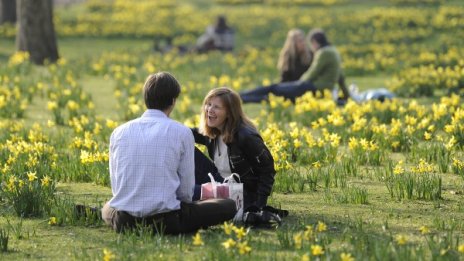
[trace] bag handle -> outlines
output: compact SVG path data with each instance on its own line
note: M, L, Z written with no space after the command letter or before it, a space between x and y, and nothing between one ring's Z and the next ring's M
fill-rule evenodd
M236 173L232 173L230 176L224 179L224 183L241 183L241 181L240 176ZM236 177L238 181L238 182L233 178Z
M214 179L214 178L211 173L208 173L208 175L210 179L212 187L213 194L214 198L217 198L217 183Z

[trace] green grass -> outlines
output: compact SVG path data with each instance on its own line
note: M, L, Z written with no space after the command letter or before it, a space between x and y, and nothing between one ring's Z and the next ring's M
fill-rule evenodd
M82 84L84 91L90 94L95 104L95 110L105 117L112 119L117 119L117 110L116 112L117 105L117 101L108 97L113 97L113 87L115 83L110 79L104 79L100 77L87 77L82 80Z
M99 56L102 52L117 51L123 52L126 50L150 50L153 46L153 41L148 39L140 39L118 38L111 39L101 38L76 38L71 37L67 38L57 38L58 49L60 57L65 58L69 60L73 60L84 57L90 58ZM6 39L2 38L0 42L0 61L5 62L15 51L15 39Z
M0 42L0 61L3 62L9 61L8 60L8 58L14 53L15 49L15 43L14 39L2 39Z
M103 52L108 51L118 51L122 53L126 50L147 50L152 49L153 41L145 39L113 38L114 39L96 38L64 38L62 39L58 39L59 52L61 56L65 58L70 60L75 59L82 57L95 57Z
M284 227L276 230L298 230L302 224L313 224L323 220L328 226L330 233L340 236L344 230L354 226L362 225L364 230L372 234L381 235L385 233L415 235L411 240L421 240L417 230L424 224L434 230L438 230L438 224L442 224L446 227L453 225L464 226L464 208L460 203L462 195L453 194L449 191L444 193L444 199L440 204L422 201L411 201L397 202L390 199L385 187L377 182L365 180L360 180L355 183L367 188L369 195L369 205L340 204L328 203L324 201L324 191L321 187L317 192L288 194L273 194L271 201L275 206L280 204L291 212L290 216L284 219ZM131 239L132 235L120 236L113 232L108 226L92 226L88 227L76 226L53 227L47 224L48 219L23 219L22 239L11 238L9 252L1 254L3 260L42 259L51 260L74 259L92 259L103 255L102 248L109 248L118 256L125 255L125 251L133 251L137 256L147 258L155 258L161 255L165 258L179 260L185 258L184 254L179 251L171 251L178 248L179 236L168 236L163 239L157 238L145 239L140 236ZM58 186L59 192L76 198L77 202L92 204L98 200L103 202L110 198L111 193L109 188L89 184L75 183L65 183ZM281 249L276 234L273 230L251 230L249 237L253 238L254 246L259 249L253 249L253 256L268 256L270 252ZM214 229L204 234L204 241L212 243L199 249L191 246L190 241L191 235L186 235L183 243L189 256L187 260L194 260L214 251L213 241L221 229ZM19 219L5 214L0 219L0 226L5 227L7 217L13 226L17 226ZM285 251L279 253L280 257L291 258L292 254L284 255ZM163 246L156 245L157 240L164 240ZM141 248L141 251L133 249L134 245ZM265 238L262 244L257 243Z

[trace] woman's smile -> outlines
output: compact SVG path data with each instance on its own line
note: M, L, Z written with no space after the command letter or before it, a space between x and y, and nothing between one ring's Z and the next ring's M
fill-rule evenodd
M227 113L223 103L220 97L213 97L205 104L205 108L207 117L207 125L210 127L216 128L220 130L221 130L227 118Z

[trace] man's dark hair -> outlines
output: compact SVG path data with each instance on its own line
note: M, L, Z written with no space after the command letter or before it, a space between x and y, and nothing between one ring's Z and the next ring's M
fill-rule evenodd
M149 75L146 80L144 86L143 90L145 103L148 109L155 109L163 111L173 104L174 100L179 96L180 92L180 85L173 75L167 72L161 72Z
M321 48L326 46L330 45L330 43L327 38L326 35L322 29L314 29L310 31L308 35L309 40L313 40L317 42L320 46Z

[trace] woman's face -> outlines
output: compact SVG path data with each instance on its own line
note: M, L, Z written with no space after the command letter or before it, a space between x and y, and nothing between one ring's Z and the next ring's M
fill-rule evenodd
M220 97L213 97L206 102L205 107L206 122L208 126L212 128L216 128L222 131L222 129L224 125L227 118L227 112L223 102Z
M305 41L303 36L301 35L296 35L295 38L295 42L296 50L299 52L301 52L305 50Z

